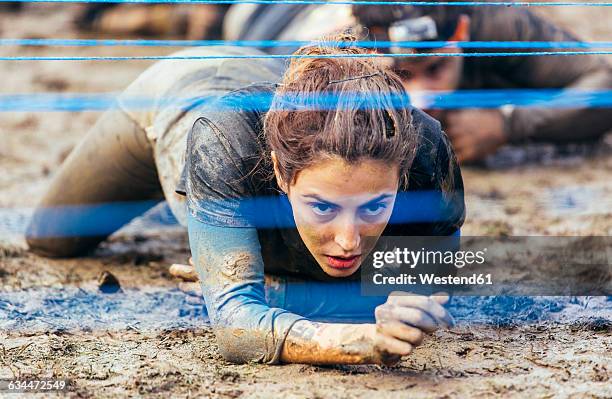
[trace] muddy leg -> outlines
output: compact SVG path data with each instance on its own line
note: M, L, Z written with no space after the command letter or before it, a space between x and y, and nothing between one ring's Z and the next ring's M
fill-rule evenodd
M87 252L113 232L163 199L151 148L144 131L121 110L108 110L94 125L83 140L71 153L53 179L47 192L34 213L26 232L26 239L32 251L45 256L60 257L76 256Z

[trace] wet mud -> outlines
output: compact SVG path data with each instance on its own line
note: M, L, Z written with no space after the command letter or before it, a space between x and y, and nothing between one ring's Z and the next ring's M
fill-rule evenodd
M231 364L222 359L213 332L208 326L203 304L182 293L167 270L172 263L186 263L189 255L186 233L176 226L164 204L121 231L88 256L76 259L46 259L28 253L20 234L53 173L98 117L98 112L68 113L0 113L0 202L0 378L48 377L69 378L75 385L70 397L169 397L260 398L369 397L373 398L490 397L612 397L610 354L612 347L612 302L606 297L455 297L450 305L458 326L426 338L424 344L394 367ZM548 152L523 147L483 167L465 167L467 217L463 235L612 235L612 159L604 144L596 149ZM5 80L0 91L4 94L36 92L118 92L151 62L94 63L0 63ZM0 14L2 37L86 37L74 30L71 20L79 5L25 5L27 14ZM552 7L543 11L586 39L605 40L609 34L607 9ZM1 47L2 55L162 55L175 50L170 48L103 48ZM117 290L99 290L105 281ZM117 278L118 286L105 272Z

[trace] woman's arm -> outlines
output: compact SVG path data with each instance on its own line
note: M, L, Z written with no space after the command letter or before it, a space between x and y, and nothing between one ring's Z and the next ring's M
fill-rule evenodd
M413 348L421 344L425 333L431 333L441 327L449 327L455 324L450 314L442 307L450 299L445 295L432 296L428 297L393 291L384 304L377 307L375 311L376 324L356 324L318 323L306 320L296 322L286 339L281 356L281 361L289 363L329 364L366 364L371 363L391 365L399 361L401 357L412 352Z
M432 297L391 295L386 303L376 308L376 324L316 323L283 309L271 307L266 303L263 282L263 263L256 229L217 227L205 224L189 214L188 223L190 245L211 322L222 355L229 361L240 363L252 361L271 363L347 364L392 363L411 351L423 338L422 331L431 332L440 327L452 325L452 320L444 308Z
M189 241L193 259L198 274L210 321L216 336L221 353L227 360L239 363L254 361L268 363L278 363L283 343L292 325L302 317L279 308L271 308L266 304L263 284L264 278L264 270L256 228L241 228L219 227L204 224L190 214L188 218Z

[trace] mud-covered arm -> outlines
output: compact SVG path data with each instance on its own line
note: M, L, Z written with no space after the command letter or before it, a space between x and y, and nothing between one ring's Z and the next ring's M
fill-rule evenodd
M494 58L481 61L488 63L490 71L509 79L514 87L525 88L583 90L604 90L612 88L612 68L605 58L595 55L586 56L541 56ZM612 118L610 118L610 108L592 108L582 106L573 108L567 107L550 108L542 107L531 107L501 108L505 118L505 131L508 141L513 143L531 141L565 142L591 140L601 136L612 129ZM543 18L523 9L481 10L481 18L475 17L474 40L502 40L527 42L540 41L579 41L576 37ZM585 50L584 49L561 49L557 51ZM549 49L539 49L543 51L552 51Z
M542 141L560 143L585 141L597 139L612 129L612 120L610 116L611 108L569 108L519 107L512 109L502 110L506 118L506 132L509 142L518 143L528 140L533 141ZM606 65L602 65L601 69L586 74L564 88L573 90L599 90L612 88L612 70Z
M271 307L265 302L263 265L256 229L217 227L199 222L194 216L188 215L189 240L193 258L200 280L210 320L222 355L229 361L237 363L253 362L274 363L350 364L380 363L380 357L375 349L375 324L316 323L283 309Z
M250 177L257 158L252 156L260 151L257 145L257 132L251 120L261 120L256 112L240 108L235 111L203 110L203 117L196 121L189 134L186 155L186 176L185 187L187 195L189 240L193 258L200 280L211 323L218 340L220 351L227 360L240 363L252 361L271 363L276 363L281 360L308 363L310 358L298 356L286 357L282 356L285 340L294 323L305 318L284 309L272 307L266 302L264 287L264 268L256 221L261 214L270 215L265 211L247 206L257 194ZM342 340L332 347L325 346L324 354L332 350L337 354L343 351ZM312 296L312 301L320 303L325 300L325 296ZM341 363L346 359L337 356L333 363ZM301 341L305 346L313 340ZM355 327L360 330L373 327ZM371 353L371 346L365 352Z
M240 363L253 361L268 363L278 363L285 338L293 324L302 317L282 309L269 307L266 302L264 288L264 269L256 229L219 227L204 224L189 214L188 221L189 242L195 266L199 276L208 312L222 355L229 361Z

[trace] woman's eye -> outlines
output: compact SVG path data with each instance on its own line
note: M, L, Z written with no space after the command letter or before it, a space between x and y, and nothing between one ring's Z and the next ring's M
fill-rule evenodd
M334 209L331 205L323 203L314 203L310 205L314 213L321 216L327 216L333 213Z
M376 204L372 204L367 206L363 208L362 212L367 216L377 216L384 212L386 208L386 204L378 203Z

